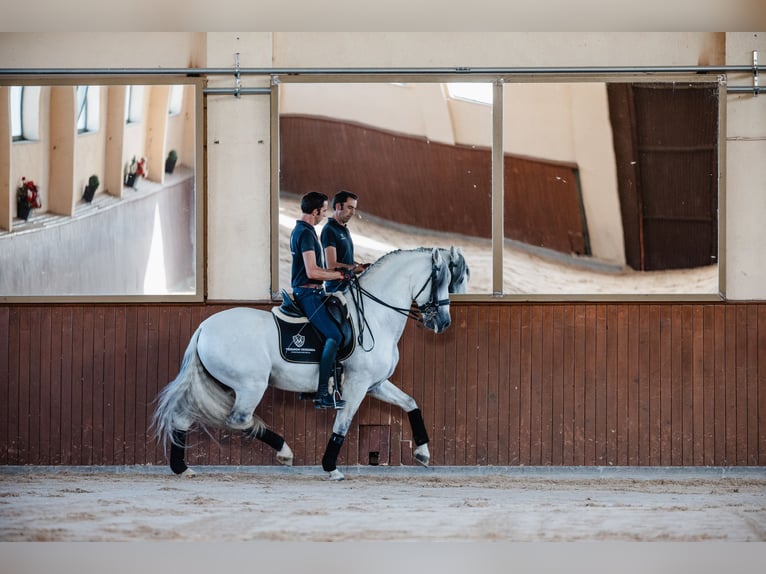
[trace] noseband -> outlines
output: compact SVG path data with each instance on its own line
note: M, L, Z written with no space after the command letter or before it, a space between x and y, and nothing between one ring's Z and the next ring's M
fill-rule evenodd
M431 292L428 301L423 305L417 305L420 312L420 317L414 316L408 311L408 316L421 323L435 319L438 313L439 307L449 305L450 299L438 299L438 269L435 263L432 262L431 274L414 298L416 300L429 284L431 285Z

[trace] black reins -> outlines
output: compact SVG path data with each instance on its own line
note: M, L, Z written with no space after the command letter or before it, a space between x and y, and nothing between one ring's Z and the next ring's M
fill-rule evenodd
M422 305L418 305L418 313L411 308L402 308L391 305L362 287L357 277L352 275L349 285L349 290L357 310L357 318L359 326L359 332L357 336L357 341L361 348L367 352L371 351L374 347L375 339L367 321L364 309L364 296L379 304L421 324L432 319L437 315L439 307L449 305L450 299L438 299L438 268L432 261L431 273L413 299L416 301L430 283L431 291L428 301ZM372 347L366 349L363 344L363 337L365 325L372 336Z

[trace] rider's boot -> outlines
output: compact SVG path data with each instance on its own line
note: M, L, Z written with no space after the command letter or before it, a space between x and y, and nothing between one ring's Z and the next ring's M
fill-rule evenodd
M340 394L336 384L333 385L334 389L330 392L330 379L334 370L338 344L332 339L328 339L325 343L321 359L319 373L319 380L316 399L315 397L314 402L315 408L322 409L342 409L345 405L345 401L340 398Z

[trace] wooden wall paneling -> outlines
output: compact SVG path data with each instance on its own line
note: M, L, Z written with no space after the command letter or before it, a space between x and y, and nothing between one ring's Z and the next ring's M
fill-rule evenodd
M553 367L551 358L554 351L554 326L553 315L554 307L550 305L543 305L542 310L541 336L542 340L541 359L541 381L540 404L540 427L541 431L540 442L540 463L546 465L552 465L553 435L555 426L553 422L554 415L553 408Z
M74 347L73 339L74 317L73 307L65 307L61 335L62 339L61 390L61 464L66 465L75 464L72 449L72 445L74 438L72 430L72 415L73 411L72 402L73 387L72 370Z
M421 357L422 368L417 390L418 396L417 401L421 408L429 438L443 434L443 431L437 429L435 422L437 417L436 412L438 408L435 395L436 387L443 384L441 378L442 366L435 358L436 349L441 347L443 334L435 334L419 325L417 330L421 332L423 344L423 351ZM364 453L366 463L368 454Z
M106 381L104 375L104 368L106 352L106 343L105 334L106 330L105 319L105 307L99 306L94 308L94 321L93 340L94 344L93 363L93 407L92 414L94 423L93 430L92 464L104 464L104 425L105 421L104 402Z
M19 309L15 309L10 313L9 320L8 356L7 399L7 444L6 451L8 464L18 464L22 460L19 442L19 399L21 380L20 350L21 344L19 333L20 329Z
M687 305L680 305L681 319L681 371L679 375L681 387L681 435L680 439L681 445L681 460L683 465L688 466L692 464L693 456L693 396L692 385L693 365L692 361L693 339L692 316L691 307Z
M466 465L466 409L468 392L467 387L467 357L465 352L456 354L455 401L455 417L454 434L455 438L454 465ZM460 319L456 323L455 327L457 331L456 335L457 347L461 349L466 349L468 344L467 327L469 319L468 306L463 306L458 309L457 315Z
M462 308L451 304L451 311L452 327L445 333L444 358L444 396L442 422L442 426L437 425L437 429L441 434L442 453L441 460L436 459L433 463L451 466L455 465L456 452L456 408L458 389L457 377L458 353L458 343L459 334L464 327L465 320Z
M748 330L747 305L736 305L736 360L735 389L736 399L735 409L736 415L735 438L735 465L746 464L747 458L747 420L744 415L747 411L747 342Z
M606 455L605 460L608 465L618 465L618 429L619 425L618 412L618 403L620 387L619 375L620 347L619 335L620 331L618 309L616 305L608 305L606 309L607 313L607 341L606 362L607 366L606 389L606 433L605 437L606 447Z
M10 459L9 452L11 445L10 439L12 430L10 419L11 404L10 395L13 387L12 380L15 376L11 366L10 356L11 344L11 309L7 307L0 307L0 436L7 444L0 446L0 460Z
M29 454L29 436L28 432L30 369L30 343L31 339L26 310L23 312L18 314L18 347L15 354L18 358L18 392L15 404L15 422L17 442L16 449L21 460Z
M94 387L94 358L95 354L94 341L94 307L82 307L80 311L79 333L81 345L76 351L80 356L81 362L77 397L82 409L79 423L81 435L80 446L79 464L88 465L93 464L93 428L94 424L93 415Z
M586 417L586 390L587 384L585 370L586 360L586 338L587 330L586 319L587 305L577 305L573 307L574 317L573 368L572 374L573 380L573 440L571 465L584 465L586 446L586 427L585 423Z
M683 452L682 448L683 430L682 424L683 416L683 406L682 387L683 383L682 368L682 321L681 308L675 304L670 308L671 318L671 337L670 341L671 359L670 379L669 384L670 391L669 396L663 396L663 401L668 400L670 404L668 424L670 436L670 464L675 466L683 464Z
M659 355L660 359L658 399L659 429L659 459L656 464L669 467L672 463L671 456L671 404L671 398L672 360L673 356L671 347L672 341L672 328L671 307L667 305L659 305Z
M521 376L522 362L520 349L521 341L521 308L517 305L512 305L509 310L509 343L508 386L509 392L508 413L508 465L520 465L520 429L521 411L520 413L522 380Z
M714 457L714 464L719 465L725 464L726 458L726 401L727 397L726 386L726 368L727 352L726 329L726 307L717 305L714 309L714 355L715 359L714 370L714 391L713 406L715 440Z
M736 363L737 355L737 327L736 323L737 317L737 307L733 305L725 307L726 323L725 328L726 350L726 370L724 380L726 392L725 403L725 452L723 464L730 465L736 464L736 417L737 367Z
M738 416L743 416L747 422L747 448L745 465L757 465L759 460L758 451L758 326L758 307L751 305L747 305L747 364L746 368L747 374L747 408L743 411L738 411Z
M139 307L126 307L126 333L125 350L126 348L124 391L125 410L124 415L124 464L134 464L136 459L135 454L136 447L135 443L136 437L136 415L137 391L135 382L137 378L138 331L140 327Z
M533 425L532 408L533 401L532 397L534 384L533 373L540 372L539 365L535 362L533 350L534 330L534 306L522 308L521 323L521 393L519 409L519 464L526 465L532 464L532 437L534 433L532 426Z
M626 452L626 459L624 464L634 466L640 465L639 438L640 405L643 398L640 391L639 374L639 369L641 358L639 354L641 321L640 307L636 304L628 306L627 321L628 330L627 335L627 366L626 381L627 389L623 411L626 418L625 431L625 439L627 443Z
M51 387L50 430L48 438L48 448L49 456L45 463L56 465L61 463L62 444L61 439L62 423L61 419L62 407L62 369L64 341L63 332L63 310L59 307L54 307L50 310L51 320L50 324L51 336L51 354L50 373Z
M758 310L758 341L757 345L758 351L758 428L758 465L766 465L766 305L759 305Z
M691 458L693 465L704 465L703 447L704 439L704 380L703 376L704 366L703 361L704 339L703 316L703 306L691 307L693 330L692 353L692 403L693 407L692 418L692 432L693 454Z
M105 307L103 312L104 330L103 386L103 409L102 413L103 419L103 435L101 464L108 465L114 464L115 403L115 378L117 349L116 344L116 335L117 313L115 307ZM152 463L157 464L165 460L155 458Z
M702 330L703 334L702 355L702 408L701 412L702 434L702 465L711 466L715 464L715 370L716 358L714 316L715 307L708 305L703 308L702 315Z
M566 367L567 342L565 336L567 330L565 310L562 305L556 305L553 309L553 355L552 366L553 396L552 437L551 464L558 465L564 464L564 450L571 451L571 445L565 446L567 442L571 442L571 418L567 417L566 407L571 404L571 397L568 403L565 398L567 394L568 376L565 380L564 371Z
M38 349L39 353L39 378L40 382L39 405L39 413L38 420L35 426L39 434L34 455L35 464L46 464L50 457L52 405L51 378L51 366L53 361L52 350L52 340L54 336L51 329L52 318L50 313L39 307L36 311L40 321L40 337Z
M649 438L649 443L646 454L645 464L656 466L661 464L663 453L662 445L663 425L662 393L663 381L663 364L665 353L663 346L663 320L660 305L651 305L648 310L647 329L649 360L649 369L647 385L648 400L648 412L646 413L647 431Z
M585 325L585 335L584 394L584 447L583 464L588 466L596 464L596 448L595 439L596 417L596 387L595 383L596 371L596 305L588 304L586 308Z
M479 387L477 377L478 368L479 332L478 326L479 310L478 306L470 306L469 311L469 317L467 330L467 357L466 388L467 392L466 409L466 464L472 466L477 464L478 398Z
M607 396L608 382L608 366L607 361L608 339L608 306L597 306L596 313L596 405L595 437L596 447L596 465L607 465L608 406Z
M30 346L29 350L30 358L30 403L27 416L29 428L28 458L35 464L41 464L43 446L41 428L43 414L48 404L48 397L44 396L44 369L49 365L49 342L45 339L50 335L43 329L44 313L40 307L30 308L29 318L30 324Z
M616 425L615 441L616 440L615 464L623 466L628 465L629 453L629 427L628 400L631 384L629 377L629 368L631 355L628 340L629 333L628 318L630 306L615 306L617 317L617 353L616 360L617 364L616 379L617 386L615 399L616 403L615 421Z
M476 411L475 424L476 428L475 435L475 464L483 466L489 464L488 443L489 393L491 363L493 359L490 347L488 328L482 328L476 330L476 350L474 359L476 364L475 373L476 386L472 392L475 393ZM488 327L490 314L487 306L477 306L477 313L476 324Z
M529 401L527 406L528 412L528 441L529 445L528 460L525 464L538 466L542 464L541 452L542 422L541 407L542 385L542 365L543 359L542 352L542 308L539 304L530 308L529 325L529 334L530 338L529 345L530 360L529 387Z
M497 417L496 425L497 451L496 465L506 466L510 464L509 453L510 447L509 443L512 429L515 421L510 409L510 400L512 383L510 370L512 333L511 320L511 307L504 306L498 309L498 326L496 356L497 360L496 391Z

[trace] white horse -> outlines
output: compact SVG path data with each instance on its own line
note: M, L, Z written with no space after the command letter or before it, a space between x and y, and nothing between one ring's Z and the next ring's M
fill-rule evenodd
M282 358L278 330L271 312L247 308L233 308L212 315L200 324L186 349L179 374L159 395L152 423L157 439L171 446L170 466L174 473L186 476L195 475L184 463L185 434L194 424L241 430L251 437L258 438L275 449L278 463L289 465L293 463L293 452L282 437L268 428L254 413L268 386L288 391L311 393L317 390L318 365L289 362ZM420 311L419 321L438 334L450 326L449 293L465 293L470 272L459 249L427 248L394 251L383 256L360 275L345 293L357 343L351 355L344 361L343 396L347 405L336 413L332 434L321 463L332 481L345 478L336 466L337 457L353 418L366 394L399 407L408 413L416 446L414 457L421 465L429 464L428 436L417 402L389 381L397 365L399 356L397 345L403 333L414 300Z

